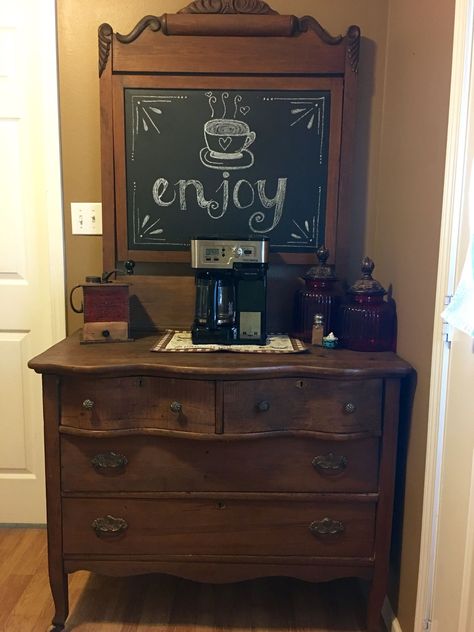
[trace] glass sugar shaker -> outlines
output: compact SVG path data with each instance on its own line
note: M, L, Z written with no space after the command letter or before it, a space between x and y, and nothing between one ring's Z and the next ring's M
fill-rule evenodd
M313 323L312 328L312 336L311 341L312 345L319 346L323 347L324 327L324 316L321 314L315 314Z
M362 260L362 276L347 292L348 298L347 302L341 306L341 327L340 338L341 346L357 351L395 351L396 343L396 312L394 300L385 301L384 297L387 293L381 284L371 276L375 266L373 262L368 256Z
M295 336L306 342L312 342L312 328L315 314L322 314L324 323L324 336L331 332L338 333L338 310L340 302L340 294L336 287L338 279L335 275L334 266L327 263L329 256L329 250L323 245L316 250L318 264L312 267L301 277L305 282L305 287L297 291L295 298L295 319L294 328Z

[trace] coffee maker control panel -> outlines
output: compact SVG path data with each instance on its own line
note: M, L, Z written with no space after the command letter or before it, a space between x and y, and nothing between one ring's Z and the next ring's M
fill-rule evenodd
M235 240L191 239L191 249L192 267L196 269L232 269L235 263L244 264L257 264L268 263L269 244L268 240Z

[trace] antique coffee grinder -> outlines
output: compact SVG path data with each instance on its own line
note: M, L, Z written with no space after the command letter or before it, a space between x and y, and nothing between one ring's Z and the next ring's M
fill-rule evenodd
M81 343L100 343L121 342L130 340L129 333L130 318L129 311L129 283L111 282L110 279L116 270L101 276L86 276L85 283L74 286L70 293L70 306L75 313L84 313L84 323L82 332ZM73 298L74 292L81 287L83 292L83 302L79 309L74 305ZM132 275L134 262L126 262L127 273Z
M192 340L194 344L252 344L263 345L266 341L266 295L269 243L267 239L254 237L247 239L227 239L197 238L191 240L192 267L196 270L196 303L195 318L192 327Z

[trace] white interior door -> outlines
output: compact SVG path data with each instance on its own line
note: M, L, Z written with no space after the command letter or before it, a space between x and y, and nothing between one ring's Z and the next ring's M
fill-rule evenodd
M457 0L454 40L449 131L448 136L444 199L434 332L423 523L415 632L426 630L433 632L474 632L474 344L474 339L456 329L443 332L440 316L446 302L445 297L450 296L458 284L469 247L469 236L474 225L474 0ZM457 324L461 327L472 321L473 315L468 308ZM474 266L474 256L466 259ZM451 335L451 342L442 341ZM456 300L450 305L460 305Z
M474 369L474 353L472 341L467 335L456 331L453 337L450 365L443 466L441 483L439 525L431 619L431 632L474 632L474 428L474 405L473 401Z
M0 5L0 403L0 523L40 523L45 521L41 385L40 377L27 368L27 361L64 335L64 275L57 93L55 10L54 0L1 0Z
M461 331L453 329L448 364L443 448L439 492L438 536L436 544L431 617L431 628L433 632L474 632L474 393L474 339ZM468 136L466 172L457 252L456 279L460 279L462 265L474 266L474 259L469 239L474 226L474 91L471 95L470 114L470 132Z

